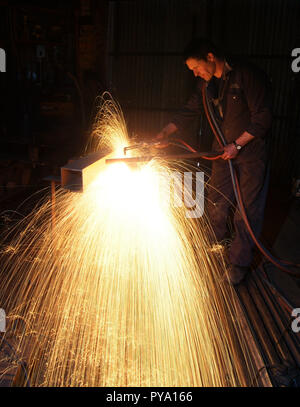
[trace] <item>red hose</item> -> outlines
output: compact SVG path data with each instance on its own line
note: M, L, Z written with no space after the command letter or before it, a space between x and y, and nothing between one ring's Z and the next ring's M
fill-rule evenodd
M176 138L177 139L172 139L175 141L183 145L188 148L191 152L196 153L198 152L187 143L184 140ZM216 160L222 157L223 151L222 154L213 157L201 156L201 158L203 158L207 160Z
M175 139L171 139L173 140L179 143L180 143L189 149L191 152L195 153L198 151L194 149L191 146L183 140L181 139L177 139L177 138Z
M299 274L293 272L282 265L275 260L267 253L265 249L262 245L257 239L249 223L248 219L243 202L240 189L238 178L236 172L234 172L235 181L236 189L238 196L239 201L239 205L241 212L242 217L245 223L247 229L251 237L258 248L265 257L272 263L281 270L297 278L300 278ZM205 95L205 82L202 87L202 93L204 110L209 123L212 130L221 148L223 148L226 143L223 144L213 124L207 107ZM292 266L298 267L298 265L288 262Z

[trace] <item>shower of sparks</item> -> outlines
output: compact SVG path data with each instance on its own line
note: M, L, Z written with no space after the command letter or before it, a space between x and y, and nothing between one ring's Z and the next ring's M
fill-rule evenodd
M171 170L165 163L154 160L137 168L132 168L123 163L108 165L82 194L60 190L56 198L56 218L55 229L51 229L51 203L46 201L21 223L22 231L2 253L4 268L1 290L5 295L0 305L9 311L8 320L17 338L17 353L28 363L31 385L36 386L246 386L252 371L245 340L236 317L235 298L230 287L219 281L224 269L223 254L209 251L213 241L212 233L204 217L199 219L187 219L183 209L165 205L167 190L160 187L162 175ZM96 121L93 134L99 141L97 149L109 147L116 157L123 155L123 149L129 142L123 117L118 107L107 99L103 104Z

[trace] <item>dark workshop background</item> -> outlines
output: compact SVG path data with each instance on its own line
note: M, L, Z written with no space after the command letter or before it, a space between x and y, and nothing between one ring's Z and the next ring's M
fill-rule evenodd
M271 180L273 184L285 186L287 195L295 191L295 181L300 178L300 105L299 101L300 75L291 71L292 50L300 46L300 0L167 0L92 0L52 1L0 1L0 47L7 52L7 73L0 73L0 199L4 200L19 193L21 188L27 191L40 183L45 176L59 173L59 169L70 158L81 154L86 143L95 110L95 97L106 90L110 91L122 107L131 135L149 136L160 130L185 101L193 87L194 77L183 64L182 51L187 42L195 35L208 36L225 48L231 55L244 57L262 67L271 77L273 89L274 118L272 132L272 165ZM194 145L206 150L210 144L211 135L205 119L200 117L183 136Z

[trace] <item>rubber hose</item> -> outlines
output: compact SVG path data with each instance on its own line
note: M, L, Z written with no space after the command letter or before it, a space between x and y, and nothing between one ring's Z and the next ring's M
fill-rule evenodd
M237 203L243 220L249 233L255 244L262 254L271 262L282 271L292 275L297 278L300 278L299 274L288 269L277 259L259 242L254 233L249 223L248 219L243 202L240 189L239 182L236 171L234 167L231 158L228 161L232 182L234 192ZM215 119L208 100L207 101L206 83L204 83L202 87L203 104L206 116L213 132L221 148L227 145L225 138ZM299 266L295 264L289 263L289 265L297 267Z

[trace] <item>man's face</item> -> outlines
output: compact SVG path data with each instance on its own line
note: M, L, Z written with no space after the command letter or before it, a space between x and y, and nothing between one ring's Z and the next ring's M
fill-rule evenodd
M216 59L210 54L209 53L206 60L193 58L189 58L186 60L186 64L189 69L193 71L195 77L200 77L203 79L208 82L212 78L216 71L216 64L214 59Z

